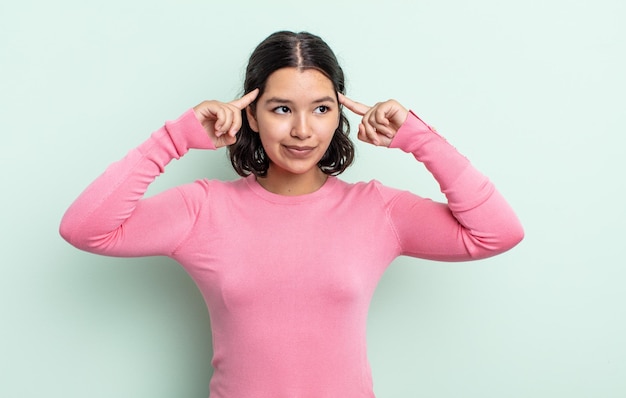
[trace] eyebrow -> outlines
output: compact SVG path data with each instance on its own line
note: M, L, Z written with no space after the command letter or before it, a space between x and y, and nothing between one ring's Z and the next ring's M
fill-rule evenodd
M292 100L276 97L271 97L264 102L269 103L284 103L291 104L294 102ZM335 103L336 99L330 96L327 96L320 98L313 101L311 102L314 103L330 102Z

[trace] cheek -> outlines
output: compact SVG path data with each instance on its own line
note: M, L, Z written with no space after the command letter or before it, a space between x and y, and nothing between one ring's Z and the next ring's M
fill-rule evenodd
M291 128L287 120L281 120L280 118L264 117L260 117L258 120L258 124L259 130L266 134L273 135L278 135L282 132Z
M258 132L262 143L264 147L271 146L275 143L279 142L289 135L290 131L290 126L286 123L275 120L259 119L258 124L259 131Z
M326 139L330 140L338 127L338 121L337 121L333 119L327 119L318 124L318 134Z

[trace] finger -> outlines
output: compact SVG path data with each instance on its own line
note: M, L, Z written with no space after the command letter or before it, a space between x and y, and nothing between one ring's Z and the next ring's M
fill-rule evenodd
M351 111L360 116L364 116L370 108L370 107L361 103L354 101L342 94L338 93L339 102L346 107Z
M380 104L376 104L363 116L362 123L364 127L364 132L367 137L368 141L375 145L379 145L379 140L377 128L379 127L374 115Z
M367 136L365 132L365 128L363 124L359 124L357 138L362 141L370 143Z
M357 138L362 141L376 146L380 145L380 141L377 136L375 132L370 131L362 122L359 126L358 130Z
M370 123L375 127L377 132L388 137L393 137L394 133L390 126L390 122L388 118L388 106L385 102L376 107L374 111L370 115Z
M374 119L377 124L386 126L389 125L389 121L387 117L388 107L387 105L383 103L376 110L373 114Z
M259 91L258 87L240 98L236 100L230 102L229 104L233 105L239 109L240 110L244 109L253 102L256 98L259 92Z
M230 123L230 128L227 132L229 136L234 137L235 137L237 133L240 129L242 124L242 121L241 110L231 105L232 114L231 125Z
M375 145L379 145L380 142L378 137L377 130L376 128L370 125L365 125L365 133L368 139L368 141Z
M223 108L218 106L214 109L210 110L213 115L214 115L215 121L213 126L215 131L215 135L219 136L221 131L224 126L225 116L225 112Z
M226 146L234 144L236 142L236 138L229 135L222 135L216 139L215 144L216 148L220 148Z
M371 143L377 146L379 142L377 133L375 127L369 123L364 119L360 125L359 128L360 131L362 136L365 138L362 140Z
M222 114L221 112L220 126L219 130L215 133L219 136L228 133L231 128L233 121L233 110L229 108L221 108ZM239 112L238 108L236 112Z

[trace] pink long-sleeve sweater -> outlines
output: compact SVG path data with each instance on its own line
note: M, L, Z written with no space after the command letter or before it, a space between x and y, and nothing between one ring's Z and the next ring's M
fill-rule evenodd
M177 260L196 282L208 305L213 333L214 374L210 384L211 398L374 397L371 374L366 354L366 320L369 303L381 275L396 256L405 255L444 261L459 261L489 257L514 247L523 237L522 227L511 208L489 181L436 132L411 112L391 144L423 162L439 183L449 203L437 203L408 192L389 188L376 182L349 184L333 176L315 193L299 196L282 196L265 191L252 176L228 182L203 180L168 190L151 198L142 198L148 186L172 159L182 157L190 148L215 149L211 141L191 110L153 133L150 138L110 167L79 196L64 215L60 230L63 237L78 248L95 253L114 256L165 255Z

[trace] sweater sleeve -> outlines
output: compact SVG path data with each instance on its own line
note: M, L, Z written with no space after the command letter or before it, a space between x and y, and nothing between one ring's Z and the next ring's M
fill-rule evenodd
M496 189L490 180L473 167L470 162L441 136L411 111L405 122L400 128L389 147L395 147L412 154L418 161L422 162L438 182L441 190L447 198L447 203L438 203L407 192L395 196L390 202L389 215L399 241L402 254L411 256L443 261L462 261L489 257L511 249L523 239L523 228L511 207Z
M80 249L99 254L120 256L170 255L193 224L196 210L189 200L189 195L202 194L203 187L199 184L190 184L183 189L173 188L147 199L143 198L148 187L171 160L180 158L191 149L216 149L191 108L177 120L167 122L144 142L129 152L123 159L110 165L105 172L89 185L66 211L60 224L60 233L65 240Z

